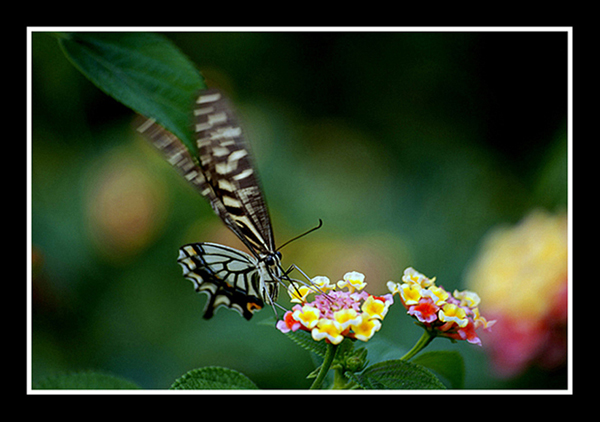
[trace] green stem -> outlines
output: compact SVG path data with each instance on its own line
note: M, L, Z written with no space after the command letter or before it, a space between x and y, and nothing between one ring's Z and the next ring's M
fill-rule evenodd
M326 353L318 374L316 378L310 388L311 389L319 389L321 386L332 364L337 350L337 346L330 343L328 343Z
M405 355L400 358L400 360L409 360L428 345L436 336L435 332L427 330L424 330L424 333L411 350L408 351Z
M349 380L344 374L343 368L339 368L334 371L334 377L332 389L334 390L345 389L351 389L355 386L355 382Z

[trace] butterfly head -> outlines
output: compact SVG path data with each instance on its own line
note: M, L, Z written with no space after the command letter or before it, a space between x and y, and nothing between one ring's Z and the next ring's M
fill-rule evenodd
M262 286L263 292L263 296L268 302L269 298L274 302L278 296L278 288L283 272L281 268L281 253L277 251L273 253L267 253L261 257L259 266L262 274L262 279L264 282Z
M275 267L279 268L282 256L281 252L277 251L274 253L268 253L264 259L265 264L269 267Z
M281 267L281 260L282 254L278 251L272 253L267 253L261 256L260 261L263 272L264 279L268 281L277 281L281 279L282 272Z

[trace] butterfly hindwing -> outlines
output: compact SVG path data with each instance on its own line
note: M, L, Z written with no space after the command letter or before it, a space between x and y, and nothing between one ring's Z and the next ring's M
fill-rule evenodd
M254 258L247 254L230 247L206 242L186 245L180 248L178 262L182 266L184 276L193 282L196 291L207 294L209 298L205 309L204 318L207 319L211 318L218 307L223 306L236 310L245 318L249 320L255 311L260 310L264 305L264 301L260 296L259 275L258 264Z

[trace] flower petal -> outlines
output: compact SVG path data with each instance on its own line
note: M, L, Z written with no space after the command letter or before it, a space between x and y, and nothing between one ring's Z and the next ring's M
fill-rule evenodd
M316 276L311 279L311 282L318 292L326 293L328 291L335 289L336 285L332 283L331 283L329 278L325 276Z
M351 325L351 327L354 333L354 337L362 341L368 341L374 334L377 331L381 328L381 323L378 319L372 318L367 314L363 313L360 317L358 323Z
M316 326L319 321L320 315L319 309L308 304L306 304L300 309L295 310L292 315L293 319L297 321L307 328L311 329Z
M441 307L437 306L431 298L422 298L417 305L410 306L407 313L417 318L420 322L427 323L431 323L438 319L437 313L440 308Z
M406 283L401 285L400 294L403 301L405 305L413 305L418 303L421 298L421 292L422 288L417 284L408 284Z
M325 339L329 340L333 344L338 344L345 338L341 334L340 328L336 322L328 319L320 319L316 327L312 329L311 334L314 340L319 341Z
M287 290L290 297L292 303L306 303L306 297L314 291L309 287L304 285L300 285L299 283L290 283Z
M357 311L351 308L349 309L344 309L334 312L333 317L334 317L334 321L338 323L338 326L341 333L345 330L352 324L359 322L359 315Z
M435 278L430 279L421 273L415 270L411 267L405 269L402 279L405 283L412 284L416 284L422 287L428 287L434 284Z
M354 291L354 289L362 290L366 285L364 281L365 277L364 274L354 271L352 271L347 273L343 276L343 280L338 281L337 285L341 288L348 287L350 291Z
M371 317L383 319L387 313L391 302L385 300L385 298L381 298L372 296L369 296L364 302L362 306L361 305L361 310L366 313Z
M480 298L477 293L468 290L460 291L456 290L452 293L455 298L460 300L460 306L466 306L470 308L474 308L478 306L480 302Z
M447 322L454 322L460 326L458 327L465 327L469 322L464 309L454 304L447 303L443 307L439 312L439 317L440 321Z

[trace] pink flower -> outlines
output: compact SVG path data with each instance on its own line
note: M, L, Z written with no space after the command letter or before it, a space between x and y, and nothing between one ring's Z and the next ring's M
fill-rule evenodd
M475 324L469 320L465 327L461 327L456 330L449 333L445 333L443 336L457 340L465 340L470 343L475 344L481 346L481 341L477 335L475 328Z
M293 315L292 311L287 311L284 316L283 320L278 321L275 327L281 331L281 332L286 333L290 331L296 331L301 328L301 324L297 321L293 319Z
M277 322L276 328L285 333L301 329L310 333L315 341L325 340L333 344L338 344L345 338L349 338L367 341L380 329L382 321L393 301L392 295L374 296L363 290L366 285L363 275L357 272L349 272L344 276L344 280L338 282L337 287L348 290L335 290L335 285L331 284L327 278L322 276L316 277L314 285L300 286L287 288L292 300L301 304L295 305L292 310L285 313L283 320ZM311 293L315 294L314 300L309 302L306 297ZM307 289L312 292L307 293Z

